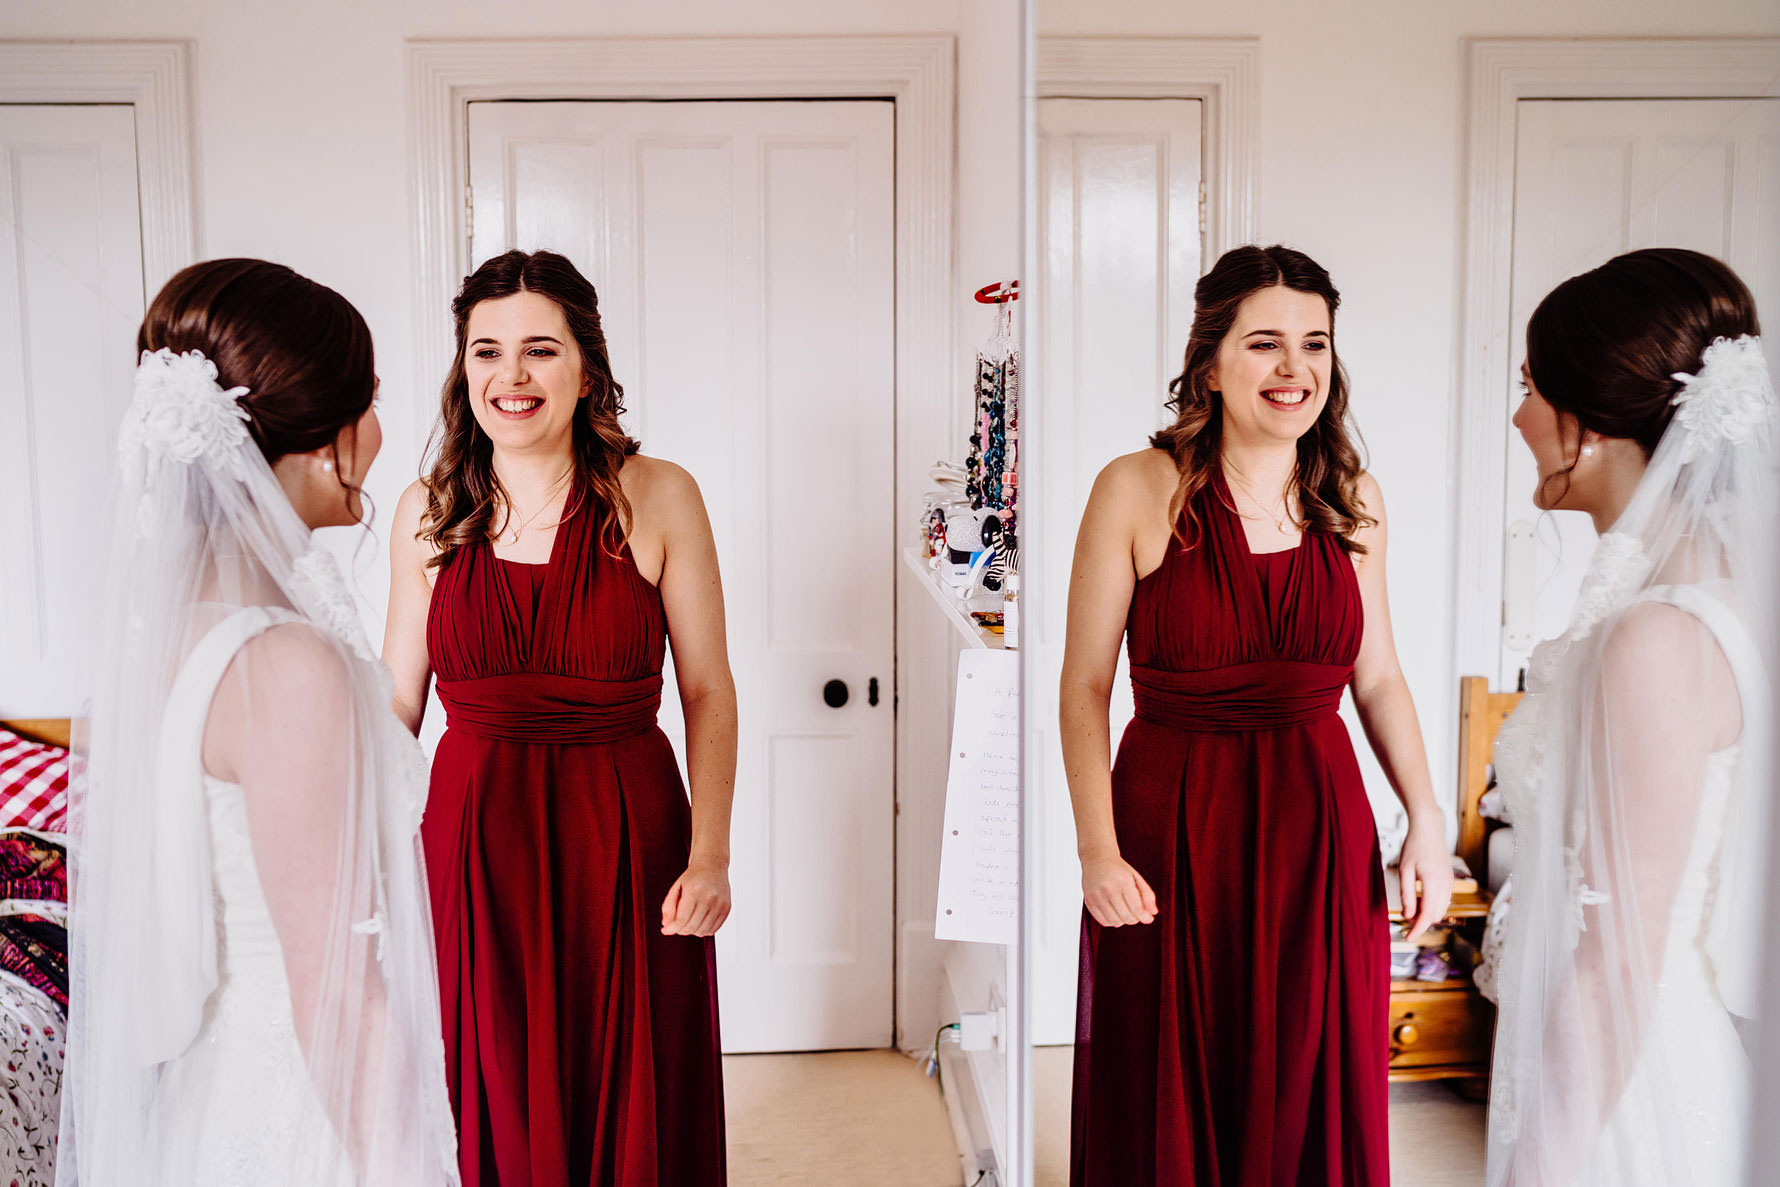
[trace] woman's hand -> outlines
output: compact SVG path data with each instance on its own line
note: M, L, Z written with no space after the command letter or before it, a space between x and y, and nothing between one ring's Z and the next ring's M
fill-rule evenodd
M711 936L720 928L731 910L731 895L726 864L694 860L671 887L662 905L662 934L670 935Z
M1408 939L1414 939L1444 918L1451 903L1453 878L1451 855L1445 841L1443 820L1437 814L1412 820L1399 860L1399 871L1404 919L1412 921ZM1421 889L1419 897L1415 890L1419 879Z
M1134 868L1118 856L1082 860L1084 902L1095 921L1107 927L1153 922L1159 912L1156 897L1150 886Z

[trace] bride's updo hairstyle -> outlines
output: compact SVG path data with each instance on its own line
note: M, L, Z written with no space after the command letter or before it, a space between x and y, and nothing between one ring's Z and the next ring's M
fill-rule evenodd
M279 264L245 257L206 261L185 268L168 281L151 303L138 334L138 350L200 351L216 366L221 387L250 389L238 402L249 414L248 430L269 464L288 454L309 452L333 445L342 429L357 423L374 401L375 377L371 334L361 314L342 295Z
M1626 253L1560 284L1540 302L1529 320L1526 337L1528 369L1540 396L1560 414L1605 437L1634 440L1648 459L1674 414L1673 400L1682 386L1673 376L1698 372L1705 349L1716 339L1759 334L1755 303L1747 287L1727 265L1710 256L1686 249L1656 248ZM1551 476L1567 475L1577 462L1573 457L1566 469Z

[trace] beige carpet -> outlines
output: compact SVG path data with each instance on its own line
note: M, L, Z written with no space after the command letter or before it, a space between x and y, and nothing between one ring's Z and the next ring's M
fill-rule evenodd
M961 1167L937 1083L922 1076L915 1061L892 1050L804 1054L729 1056L724 1061L731 1187L798 1185L894 1187L958 1187ZM1393 1182L1419 1187L1478 1187L1483 1177L1484 1106L1462 1100L1443 1084L1393 1084L1390 1120ZM1067 1181L1071 1047L1048 1047L1035 1050L1035 1187L1062 1187Z
M961 1178L960 1161L937 1082L923 1076L916 1061L893 1050L825 1053L728 1056L724 1061L730 1187L756 1187L809 1184L884 1187L957 1187Z
M1461 1100L1450 1088L1438 1083L1392 1085L1390 1091L1391 1170L1393 1182L1418 1187L1478 1187L1483 1182L1485 1106ZM1068 1178L1069 1106L1072 1047L1048 1047L1035 1050L1035 1187L1064 1187Z

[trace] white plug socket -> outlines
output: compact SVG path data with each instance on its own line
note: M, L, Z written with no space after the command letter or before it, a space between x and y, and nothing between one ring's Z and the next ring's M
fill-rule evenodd
M966 1051L984 1051L994 1049L999 1030L997 1010L996 1011L964 1012L960 1014L960 1047Z

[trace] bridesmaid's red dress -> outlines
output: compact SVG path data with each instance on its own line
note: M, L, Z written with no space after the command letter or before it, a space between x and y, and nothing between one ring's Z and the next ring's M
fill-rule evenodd
M438 573L427 626L428 653L449 724L437 750L422 830L438 949L447 1073L465 1187L701 1187L725 1182L724 1124L713 941L660 934L661 903L689 858L690 808L670 744L657 725L666 625L659 591L639 574L626 545L614 558L598 537L599 508L585 502L561 522L546 566L500 560L485 543L458 548Z
M1196 498L1200 535L1191 549L1172 541L1162 566L1136 584L1126 627L1136 714L1122 738L1112 774L1115 828L1122 855L1152 886L1160 909L1153 923L1103 929L1084 913L1073 1092L1072 1187L1371 1187L1388 1183L1387 1086L1388 933L1384 884L1373 816L1338 705L1360 646L1363 614L1353 562L1332 535L1308 531L1289 552L1253 555L1220 474Z

